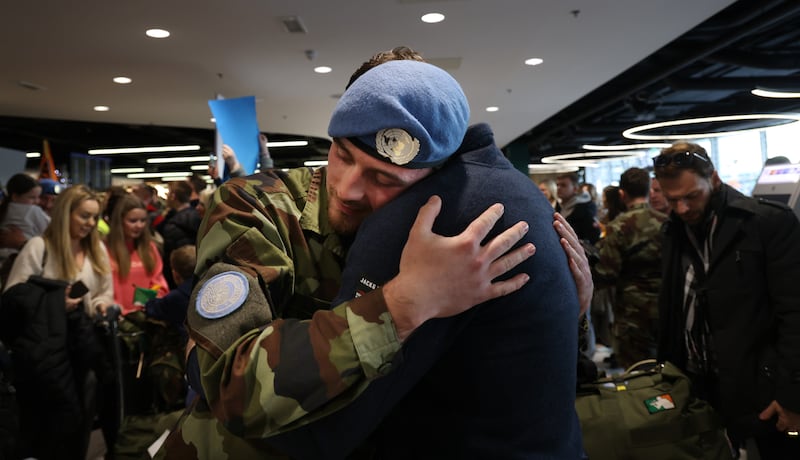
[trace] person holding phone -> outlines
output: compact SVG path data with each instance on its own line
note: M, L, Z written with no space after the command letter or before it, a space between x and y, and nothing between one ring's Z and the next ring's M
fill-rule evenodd
M19 458L84 458L95 414L100 414L107 445L113 445L114 425L105 426L105 410L111 410L104 395L113 394L114 376L104 349L95 335L92 317L105 311L114 302L111 270L108 256L96 228L100 212L100 197L84 185L76 185L67 189L59 195L53 208L50 223L41 236L33 237L24 245L12 266L3 294L3 321L19 321L3 326L19 330L15 344L39 366L34 368L18 367L18 378L25 382L16 387L20 411ZM50 288L43 294L33 286L36 278L57 288ZM25 309L26 315L13 315L8 313ZM66 315L58 315L60 307L66 309ZM49 372L36 372L45 367Z

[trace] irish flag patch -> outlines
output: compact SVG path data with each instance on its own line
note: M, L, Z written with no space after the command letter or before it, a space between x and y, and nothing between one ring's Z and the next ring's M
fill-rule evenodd
M644 402L650 414L658 413L663 411L675 409L675 404L670 394L665 393L657 396L653 398L646 399Z

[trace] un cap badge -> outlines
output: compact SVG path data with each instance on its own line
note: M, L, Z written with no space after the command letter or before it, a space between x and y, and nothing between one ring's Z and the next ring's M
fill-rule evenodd
M390 129L383 129L377 132L375 143L377 152L381 155L390 159L392 163L399 165L403 165L408 163L415 158L419 151L420 145L419 141L411 136L407 131L399 128L394 128Z
M228 271L215 275L204 283L197 296L195 306L198 313L203 317L209 319L217 319L227 315L241 307L249 294L249 284L245 276L241 273L232 271Z

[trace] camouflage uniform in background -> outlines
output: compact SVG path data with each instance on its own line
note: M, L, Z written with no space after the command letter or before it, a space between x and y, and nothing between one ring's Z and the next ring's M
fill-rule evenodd
M265 457L271 450L262 439L321 417L352 401L371 380L387 370L400 345L380 288L332 308L330 303L340 286L347 247L330 226L327 215L326 171L301 168L285 172L273 169L254 176L230 179L216 191L198 232L198 262L195 272L198 282L189 305L187 321L191 337L197 342L196 352L205 400L198 401L166 440L156 458L284 458L277 454ZM229 280L244 279L245 289L226 290L224 283L217 292L203 293L204 288L215 283L215 275ZM202 301L209 296L217 296L210 305L229 304L229 312L215 319L212 310L203 310Z
M666 215L650 208L649 203L637 203L608 224L606 237L599 250L600 260L593 268L595 285L600 288L608 286L616 287L616 299L613 309L615 322L612 326L613 350L620 366L627 367L641 360L655 357L657 341L658 298L661 283L661 256L662 238L660 232L662 225L667 219Z

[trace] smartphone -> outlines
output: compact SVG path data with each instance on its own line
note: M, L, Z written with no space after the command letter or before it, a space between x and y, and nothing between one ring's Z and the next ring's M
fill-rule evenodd
M72 284L71 287L69 297L72 298L79 298L85 295L88 291L88 287L80 280Z

